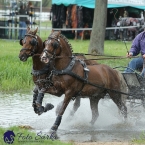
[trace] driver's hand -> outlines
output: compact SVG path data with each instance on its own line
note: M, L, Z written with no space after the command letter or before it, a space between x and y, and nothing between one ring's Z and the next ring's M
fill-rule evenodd
M130 58L134 55L132 54L134 53L130 52L125 55L129 58ZM145 57L145 54L144 55Z
M143 56L144 60L145 58L145 53Z

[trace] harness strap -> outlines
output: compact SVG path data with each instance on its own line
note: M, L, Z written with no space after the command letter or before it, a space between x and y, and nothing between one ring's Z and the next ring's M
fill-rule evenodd
M48 74L49 70L50 65L49 67L49 65L45 65L45 67L40 70L35 70L32 68L31 74L35 76L46 74Z
M80 79L78 80L83 80L84 82L84 83L81 90L76 94L80 94L82 90L85 85L85 81L86 82L88 78L88 74L89 70L87 67L85 62L79 59L77 60L80 62L84 69L84 77L83 78L76 74L72 72L72 70L74 66L76 61L76 57L73 57L70 63L65 69L61 70L52 70L52 74L57 75L69 75L73 77ZM73 97L72 98L73 101L75 99L77 95L76 95Z
M84 68L84 78L80 77L80 76L75 74L75 73L72 72L72 70L76 61L76 59L77 58L73 57L70 63L65 69L61 70L55 70L57 69L53 70L52 69L52 74L57 75L70 75L74 77L76 76L82 78L85 82L88 78L88 71L89 71L86 66L85 62L81 60L79 60L82 65Z
M75 63L75 58L73 58L70 64L66 69L62 70L58 71L60 70L52 70L52 74L57 75L69 75L75 78L76 78L81 81L85 83L86 84L88 84L98 88L103 89L107 91L114 91L112 92L123 94L128 96L132 96L137 97L133 94L130 94L120 91L112 89L107 88L103 86L101 86L97 84L92 83L89 81L88 80L88 79L80 77L80 76L76 74L71 71Z
M60 75L69 74L69 73L72 69L74 66L75 62L75 58L73 58L70 63L65 69L61 70L55 70L57 69L52 70L52 74L56 75Z
M25 36L30 36L36 39L37 41L37 36L32 34L25 34Z

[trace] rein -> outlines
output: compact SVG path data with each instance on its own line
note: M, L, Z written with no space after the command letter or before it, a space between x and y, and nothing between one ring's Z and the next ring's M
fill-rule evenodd
M88 60L101 60L114 59L128 59L128 57L124 56L113 56L109 57L97 58L84 59L82 59L87 61ZM69 58L67 57L72 58L72 56L55 56L56 60L58 57L58 59L65 58ZM138 56L133 56L130 58L138 58ZM77 56L76 54L75 56ZM98 56L100 56L99 54Z

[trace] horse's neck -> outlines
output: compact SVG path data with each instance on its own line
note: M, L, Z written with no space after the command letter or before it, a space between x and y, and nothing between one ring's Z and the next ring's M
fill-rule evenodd
M55 66L54 67L58 70L62 70L66 68L69 64L71 62L71 58L68 59L65 55L64 58L62 55L62 58L57 58L55 61Z
M44 68L45 66L45 64L40 61L40 55L35 55L32 57L33 63L33 69L36 70L40 70Z
M71 57L72 55L71 50L70 50L65 46L66 47L62 47L61 53L59 54L60 58L56 58L55 61L55 67L57 70L61 70L66 68L69 64L71 61Z
M38 43L37 48L38 52L36 53L41 54L42 53L44 48L43 47L43 43L41 38L37 35L38 38L37 39Z

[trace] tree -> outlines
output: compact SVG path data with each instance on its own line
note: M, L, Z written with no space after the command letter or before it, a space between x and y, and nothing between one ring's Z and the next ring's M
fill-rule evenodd
M109 0L96 0L94 14L93 25L91 35L90 42L88 50L88 53L103 54L104 52L104 45L105 31L106 27L107 11L107 6L108 2L107 1Z

